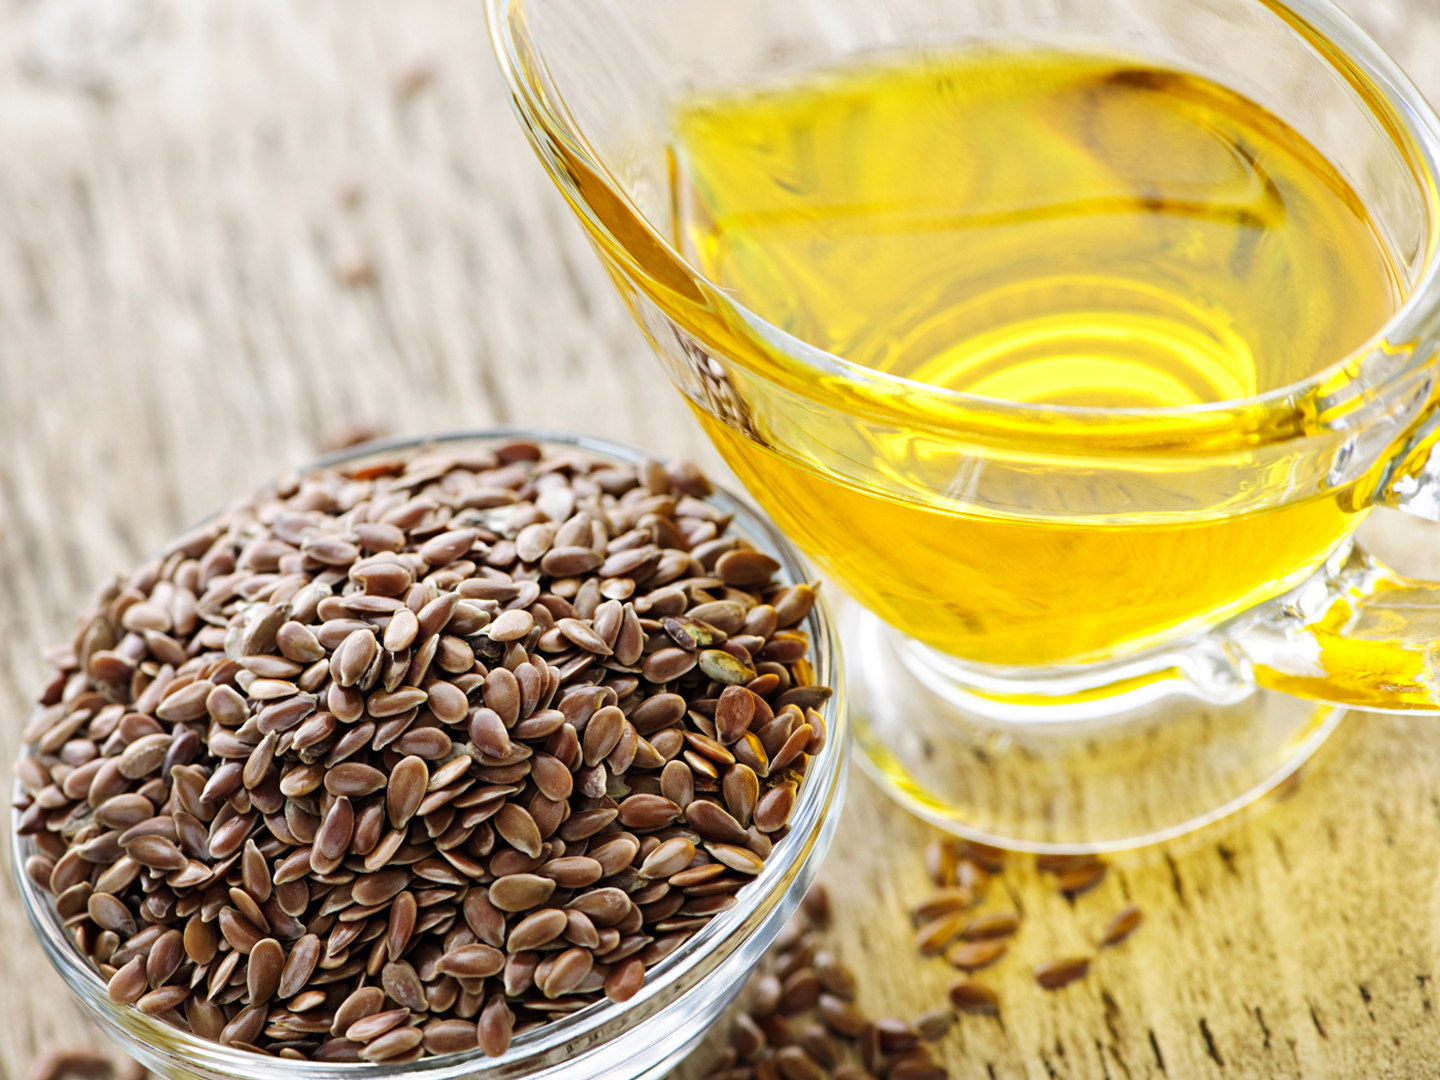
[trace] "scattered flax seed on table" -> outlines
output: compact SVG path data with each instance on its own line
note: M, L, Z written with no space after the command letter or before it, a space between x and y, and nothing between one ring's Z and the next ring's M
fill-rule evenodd
M1000 910L971 915L971 909L983 901L993 875L1004 873L1005 851L984 844L937 838L928 845L924 856L927 873L939 890L910 910L916 927L916 950L923 956L943 956L952 965L968 974L1000 962L1008 950L1008 941L1022 928L1018 914L1010 910ZM1098 885L1106 876L1108 865L1094 855L1037 855L1036 868L1053 876L1057 890L1072 899ZM999 1013L998 995L982 984L967 977L951 985L949 993L952 1006L963 1012L990 1015ZM1087 975L1092 959L1085 957L1067 957L1041 963L1034 971L1035 982L1046 990L1057 990ZM1098 943L1102 948L1119 944L1137 929L1143 918L1140 908L1132 903L1115 915L1103 929Z
M734 1017L729 1044L710 1065L706 1080L943 1080L948 1074L928 1046L944 1038L961 1014L994 1017L1001 1012L996 992L970 976L948 987L949 1009L935 1009L912 1020L868 1018L854 1003L859 980L820 939L831 920L829 894L818 883L804 896L800 911L780 933L752 980L744 998L745 1008ZM917 951L923 956L943 956L953 966L970 973L1002 961L1022 923L1017 912L1006 909L975 912L1006 865L1006 852L986 845L940 837L926 847L923 864L937 890L911 909ZM1037 870L1053 876L1056 890L1071 899L1101 883L1108 866L1095 856L1037 856ZM1037 986L1056 992L1089 974L1091 957L1061 957L1039 964L1032 973ZM1127 938L1142 922L1141 909L1132 903L1114 916L1100 933L1100 947L1115 946Z
M108 985L109 997L211 1040L286 1057L326 1061L398 1062L475 1048L499 1055L516 1035L605 998L624 1002L642 987L647 971L737 901L782 838L809 760L827 741L802 622L815 599L809 585L774 585L778 563L728 532L729 519L704 500L710 485L692 465L618 465L517 440L489 449L440 449L300 475L239 502L96 594L70 645L50 653L53 672L24 734L19 829L37 848L24 865Z
M735 1017L729 1046L719 1054L706 1075L711 1080L944 1080L948 1073L935 1059L928 1045L944 1037L956 1019L950 1010L935 1010L909 1021L893 1017L869 1018L853 1003L858 982L853 972L822 944L821 934L829 925L829 899L823 885L812 886L796 916L784 927L746 992L747 1007Z

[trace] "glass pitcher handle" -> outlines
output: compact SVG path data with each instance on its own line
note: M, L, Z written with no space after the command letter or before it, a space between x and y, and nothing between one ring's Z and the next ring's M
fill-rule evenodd
M1248 665L1256 684L1300 697L1386 712L1440 712L1440 582L1417 580L1398 574L1356 545L1332 559L1323 572L1292 593L1245 617L1230 628L1228 647L1239 662ZM1431 414L1374 493L1372 502L1432 521L1440 521L1440 413Z

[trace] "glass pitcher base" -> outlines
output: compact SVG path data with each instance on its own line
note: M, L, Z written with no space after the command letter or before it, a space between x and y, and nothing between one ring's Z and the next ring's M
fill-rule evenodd
M1114 698L1092 692L1071 711L1056 703L1045 714L979 711L973 687L960 685L955 667L925 667L923 649L854 603L846 605L841 621L855 734L863 767L902 805L941 828L961 836L1015 850L1039 852L1098 852L1127 849L1167 840L1219 820L1255 801L1294 772L1337 726L1347 710L1264 690L1212 702L1184 693L1139 699L1121 686Z

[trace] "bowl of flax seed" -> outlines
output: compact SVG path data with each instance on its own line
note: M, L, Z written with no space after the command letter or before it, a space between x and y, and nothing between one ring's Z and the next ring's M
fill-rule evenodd
M830 621L797 553L759 514L684 462L660 463L629 447L551 432L485 431L366 446L328 458L239 499L96 591L68 644L52 650L16 767L11 859L28 918L47 956L88 1010L137 1059L166 1076L470 1075L572 1077L661 1075L708 1031L801 900L837 824L848 749L843 693Z

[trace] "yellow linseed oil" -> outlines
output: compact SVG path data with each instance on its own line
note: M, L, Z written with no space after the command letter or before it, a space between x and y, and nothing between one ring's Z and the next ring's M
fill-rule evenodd
M1091 411L1178 409L1169 454L1182 458L1194 408L1266 395L1331 366L1379 329L1403 299L1398 275L1360 200L1337 170L1294 130L1252 101L1201 77L1114 58L1057 51L983 51L914 56L815 75L791 84L691 99L673 113L674 242L700 272L769 324L857 366L972 396L915 424L960 427L979 398L1063 408L1046 422L1094 445L1123 450L1127 414ZM1295 498L1277 471L1273 504L1235 516L1197 489L1192 512L1124 514L1123 499L1103 514L1064 513L1065 491L1034 499L968 499L966 486L910 482L906 430L869 443L861 473L890 477L890 484L857 483L800 446L857 444L844 419L815 409L800 440L775 429L745 432L696 410L735 471L791 536L864 604L906 632L959 657L995 664L1042 664L1102 657L1246 607L1292 584L1359 522L1342 497ZM985 474L983 447L968 473Z

